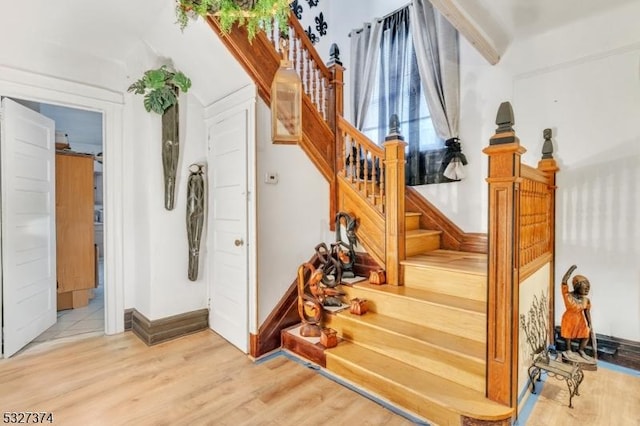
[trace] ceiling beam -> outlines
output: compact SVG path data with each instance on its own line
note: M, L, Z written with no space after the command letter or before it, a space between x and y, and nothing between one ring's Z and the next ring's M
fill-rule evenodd
M477 50L491 65L497 64L500 59L500 55L492 43L483 32L481 32L455 0L429 0L432 4Z

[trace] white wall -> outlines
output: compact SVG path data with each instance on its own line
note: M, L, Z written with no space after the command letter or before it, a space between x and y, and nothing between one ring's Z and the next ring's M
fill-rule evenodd
M24 70L34 75L29 79L35 92L48 90L44 76L51 77L60 82L58 90L65 94L66 85L85 84L89 93L93 86L114 94L123 104L118 115L122 122L120 139L124 143L121 164L114 165L124 184L121 188L109 187L106 192L115 193L122 201L117 213L122 222L123 250L116 255L122 257L123 267L122 276L117 278L118 285L123 285L124 293L121 308L135 308L152 320L205 307L207 303L205 281L201 278L194 283L187 279L187 247L185 215L187 165L206 158L206 142L203 115L203 100L208 103L247 84L249 78L202 20L192 23L183 34L176 25L172 7L162 7L155 15L153 25L139 28L140 39L132 38L123 50L121 60L107 59L85 53L74 46L49 43L47 32L38 32L38 26L2 26L0 35L13 41L0 49L0 63L4 66L0 80L14 70L17 74ZM162 170L160 151L160 117L144 110L141 96L126 93L126 88L146 70L165 62L167 58L172 58L175 66L192 77L193 87L181 100L181 150L176 193L176 208L169 212L164 209ZM92 33L91 24L75 34L76 38L93 39L104 46L110 41ZM202 252L201 277L206 275L206 252ZM55 103L56 98L48 95L32 99ZM74 30L73 23L67 22L69 32ZM105 274L113 276L116 271L107 269ZM64 14L61 10L60 25Z
M558 174L557 278L574 262L592 281L594 327L598 333L640 341L640 271L636 260L639 256L640 217L640 127L637 123L640 115L640 81L638 63L640 55L640 30L634 17L640 16L640 5L636 2L536 36L514 40L497 65L490 66L465 39L460 39L461 85L461 107L460 134L463 150L468 159L467 178L461 182L417 187L419 191L466 232L487 232L487 160L482 151L495 131L495 118L499 104L507 99L514 106L517 134L528 151L523 159L534 166L540 158L543 128L553 128L557 159L562 170ZM368 2L360 0L332 8L334 38L341 48L344 66L349 69L348 31L366 21L401 7L405 2ZM565 308L559 304L556 308L558 320ZM347 79L345 109L349 112Z
M314 253L314 248L318 243L334 241L329 230L329 184L298 145L276 145L271 143L270 125L271 109L260 99L257 104L257 204L258 208L257 221L258 255L258 325L263 323L296 277L298 266L312 257ZM265 183L265 173L278 173L278 183L274 185Z
M558 175L556 277L561 277L570 264L578 264L578 271L591 280L594 327L597 333L640 341L640 269L637 262L640 254L640 224L638 219L640 208L640 129L637 123L640 115L640 79L638 68L640 53L640 30L634 17L640 16L640 4L636 3L536 36L514 41L497 67L488 66L473 50L465 49L462 56L462 138L467 154L481 150L495 130L494 120L500 101L511 100L514 109L517 134L528 151L523 158L528 164L537 165L542 145L542 129L553 128L557 160L561 169ZM565 310L558 292L556 311L557 322ZM484 172L469 178L479 183L484 177ZM483 194L482 212L486 212L486 201ZM471 191L464 197L474 197ZM470 210L470 217L478 214Z

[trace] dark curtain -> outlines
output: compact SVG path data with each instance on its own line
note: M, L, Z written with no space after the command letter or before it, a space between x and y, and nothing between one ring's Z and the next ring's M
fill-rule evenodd
M389 131L389 119L392 114L397 114L400 120L400 130L408 145L406 153L407 162L406 173L406 185L417 185L447 181L440 172L440 164L445 152L443 140L438 138L432 125L421 82L416 54L413 44L410 27L409 7L397 11L384 19L380 44L379 65L377 76L377 81L363 129L364 134L381 144Z

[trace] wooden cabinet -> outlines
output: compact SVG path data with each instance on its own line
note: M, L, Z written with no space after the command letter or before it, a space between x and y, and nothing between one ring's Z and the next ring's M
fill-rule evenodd
M83 154L56 152L56 201L57 279L57 310L74 308L86 306L96 284L96 260L94 244L94 180L93 165L94 161L92 156Z

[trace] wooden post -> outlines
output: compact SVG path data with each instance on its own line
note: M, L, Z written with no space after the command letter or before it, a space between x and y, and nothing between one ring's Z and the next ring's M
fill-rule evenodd
M488 266L487 349L487 375L486 392L489 399L515 408L517 404L518 361L519 253L519 203L518 188L520 177L520 157L526 150L521 146L512 127L514 122L511 105L507 101L500 106L496 121L498 128L490 141L490 146L482 151L489 156L489 174L487 180L489 185Z
M335 138L334 143L330 145L333 152L331 156L334 160L334 175L330 182L330 229L335 232L335 219L337 212L338 201L337 174L342 170L343 164L339 164L343 147L344 142L341 134L339 133L337 124L338 118L342 116L344 112L344 68L340 60L338 47L335 43L331 45L330 54L330 60L327 65L331 73L330 90L328 101L328 115L329 125L333 132Z
M385 139L383 145L385 149L385 173L384 177L386 190L385 197L385 258L387 283L391 285L401 285L400 268L400 262L405 259L405 150L406 144L399 132L398 116L394 114L391 119L389 135Z
M549 301L548 334L552 340L555 333L555 238L555 217L556 187L556 176L559 168L553 156L552 129L544 129L543 133L544 141L542 152L542 158L538 164L538 169L546 174L548 178L548 188L550 200L548 216L549 216L550 245L549 249L552 255L550 267L549 286Z

